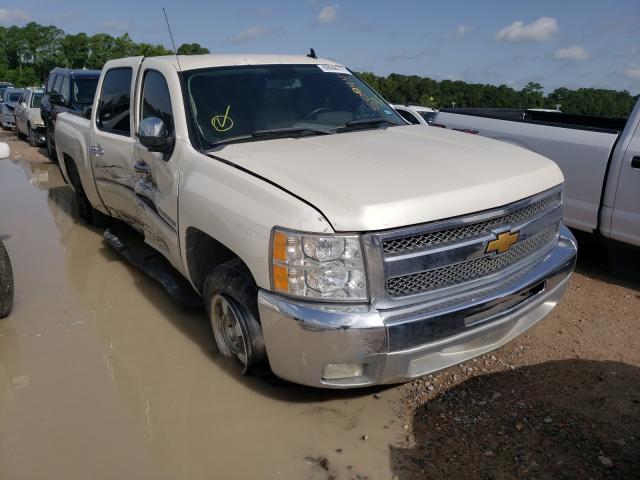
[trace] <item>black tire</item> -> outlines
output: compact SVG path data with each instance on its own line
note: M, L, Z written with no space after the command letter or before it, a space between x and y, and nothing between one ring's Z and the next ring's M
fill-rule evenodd
M23 140L24 139L24 135L20 132L20 130L18 126L18 124L16 121L16 126L15 130L16 136L19 140Z
M242 373L257 372L263 373L268 365L267 356L259 320L258 306L257 301L258 289L249 270L240 259L232 259L216 267L206 278L203 290L203 295L207 316L212 326L219 351L226 356L236 356L242 367ZM220 297L224 298L239 315L237 319L243 335L243 342L246 352L246 362L241 361L240 357L229 351L228 345L216 330L213 308L216 308L213 302Z
M80 218L85 224L97 227L109 227L113 222L112 217L106 215L96 209L92 206L85 193L75 163L71 160L67 160L65 164L71 185L73 186L78 213Z
M14 295L14 283L12 269L8 254L1 240L0 242L0 318L4 318L9 315L12 308Z
M58 163L57 153L55 148L55 144L54 144L50 134L49 128L47 127L45 133L47 154L52 163Z

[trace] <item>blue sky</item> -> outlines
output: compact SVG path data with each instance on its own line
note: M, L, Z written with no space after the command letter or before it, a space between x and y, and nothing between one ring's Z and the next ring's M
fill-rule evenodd
M105 32L115 36L128 32L135 40L169 45L161 7L167 8L177 44L197 42L215 52L306 53L312 45L321 56L336 60L354 69L384 75L392 72L428 76L439 80L447 78L483 83L506 84L519 89L530 80L542 83L547 91L562 86L624 89L640 94L640 0L576 0L446 1L308 0L269 2L248 0L199 2L188 0L156 2L114 0L101 2L81 0L21 0L0 8L0 25L22 24L30 20L59 26L69 33L84 31L88 33Z

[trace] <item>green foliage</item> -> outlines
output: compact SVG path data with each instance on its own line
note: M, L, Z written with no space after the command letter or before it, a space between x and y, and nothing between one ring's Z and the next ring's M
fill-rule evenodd
M84 33L68 34L54 26L46 26L31 22L23 27L13 26L0 28L0 81L11 81L16 86L38 85L43 83L52 69L56 67L101 69L106 61L129 56L148 56L169 55L174 53L161 45L154 45L146 43L137 43L126 33L118 37L114 37L105 33L100 33L90 36ZM184 49L190 53L201 53L208 50L195 43L181 46L179 50Z
M197 43L192 43L190 44L183 44L177 49L177 53L181 55L209 54L211 52L206 48Z
M460 81L444 80L440 82L425 77L391 74L386 77L381 77L369 72L365 72L359 75L371 86L390 102L400 104L409 103L438 108L453 107L519 108L546 108L555 109L558 104L564 113L618 117L628 117L638 98L633 96L627 91L621 91L587 88L572 90L565 88L559 88L545 96L542 85L537 82L530 82L520 90L516 90L506 85L473 84Z

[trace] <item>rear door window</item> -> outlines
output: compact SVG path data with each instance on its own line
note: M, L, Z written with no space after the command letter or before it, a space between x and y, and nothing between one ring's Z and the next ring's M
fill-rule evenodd
M106 72L103 82L98 107L97 122L97 126L100 130L112 133L126 136L130 136L130 116L131 100L130 96L132 76L132 69L127 67L125 68L113 68Z

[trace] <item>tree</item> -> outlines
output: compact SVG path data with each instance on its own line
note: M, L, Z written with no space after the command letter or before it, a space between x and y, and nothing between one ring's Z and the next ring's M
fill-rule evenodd
M203 47L197 43L191 43L189 44L183 44L178 47L177 54L184 55L209 54L210 52L208 48Z

